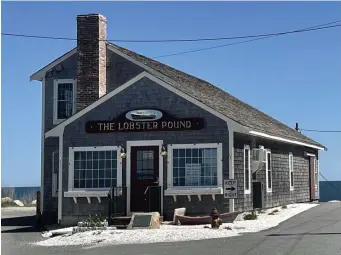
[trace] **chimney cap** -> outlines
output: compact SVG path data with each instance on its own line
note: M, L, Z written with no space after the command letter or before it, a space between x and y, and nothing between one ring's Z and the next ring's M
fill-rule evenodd
M104 15L97 13L92 13L88 14L83 14L77 15L77 18L90 17L98 17L106 20L106 17Z

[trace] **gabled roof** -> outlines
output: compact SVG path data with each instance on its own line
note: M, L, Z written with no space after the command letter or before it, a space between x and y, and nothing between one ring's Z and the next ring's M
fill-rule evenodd
M166 83L185 94L193 98L221 114L243 126L250 128L254 133L263 132L263 137L277 137L280 142L282 138L296 141L300 143L313 145L322 148L327 149L326 147L299 132L240 100L228 93L204 80L198 78L139 54L114 44L108 43L108 48L131 58L135 62L144 66L155 76ZM54 61L31 76L31 80L40 80L47 71L68 57L76 53L76 47L63 56ZM64 123L62 122L57 127Z
M160 79L208 106L220 113L242 125L258 131L264 132L269 135L273 135L289 139L293 139L302 142L318 146L326 149L326 147L284 124L268 115L240 100L228 93L208 82L188 74L149 58L114 44L109 43L109 45L158 72L160 74L152 73Z

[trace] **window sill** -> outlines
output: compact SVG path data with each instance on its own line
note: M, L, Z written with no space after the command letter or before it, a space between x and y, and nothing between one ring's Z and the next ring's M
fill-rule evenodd
M54 119L53 122L54 125L58 125L66 119Z
M88 201L88 203L91 203L91 198L93 197L97 198L98 202L101 203L101 197L106 197L108 196L109 188L108 190L92 191L86 191L82 190L76 191L78 190L68 191L64 192L64 197L74 198L73 199L76 204L77 202L77 198L82 197L86 197ZM115 194L116 196L120 194Z
M174 188L165 190L164 194L165 196L182 195L213 195L223 194L223 188L219 187L217 188L181 188L183 189Z
M189 202L190 200L191 202L191 196L197 196L199 201L201 201L201 196L204 195L211 195L214 202L215 200L215 196L223 194L223 188L219 187L215 188L198 188L192 187L194 188L173 188L165 190L164 195L167 196L173 196L173 199L175 203L176 201L176 196L187 196Z

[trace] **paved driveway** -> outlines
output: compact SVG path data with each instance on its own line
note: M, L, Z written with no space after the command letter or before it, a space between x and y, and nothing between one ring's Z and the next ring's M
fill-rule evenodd
M295 216L277 227L269 230L257 233L247 234L237 237L199 241L171 243L128 245L111 246L92 248L70 247L40 247L28 245L25 241L40 240L39 233L31 232L27 233L4 233L2 230L2 246L6 246L4 254L23 254L34 255L57 254L75 254L90 255L94 254L129 255L137 254L142 255L222 255L310 255L341 255L341 203L321 203L321 205Z

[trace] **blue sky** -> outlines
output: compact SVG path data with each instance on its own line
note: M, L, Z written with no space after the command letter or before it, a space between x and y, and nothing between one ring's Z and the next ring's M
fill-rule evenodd
M341 28L334 28L326 30L283 36L229 47L159 59L165 63L209 81L244 101L252 105L292 127L298 122L301 128L327 130L341 130L341 57ZM2 32L76 38L76 14L101 13L107 17L108 25L108 39L153 39L239 36L293 30L317 25L341 19L339 2L265 2L260 3L240 2L160 2L156 3L126 2L2 2ZM31 39L2 36L2 160L2 185L29 186L40 185L41 86L39 82L29 82L30 75L75 46L75 41ZM320 154L320 171L330 180L341 180L341 150L339 145L341 141L341 133L306 133L305 134L327 146L329 150ZM151 57L176 52L229 43L227 41L215 42L183 43L120 43L119 45Z

